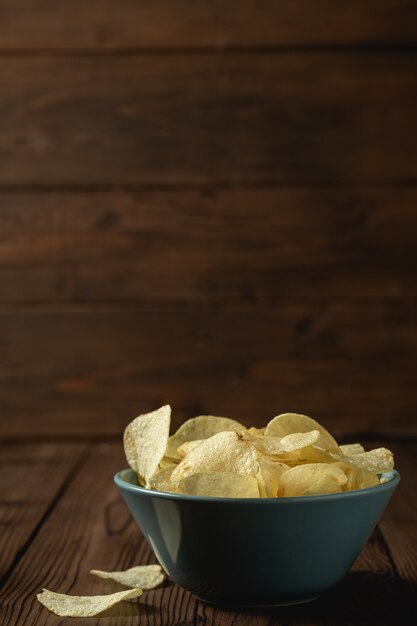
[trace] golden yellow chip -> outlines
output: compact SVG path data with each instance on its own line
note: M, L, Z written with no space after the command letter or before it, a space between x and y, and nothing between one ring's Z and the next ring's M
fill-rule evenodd
M353 467L342 461L334 463L343 470L347 477L347 481L342 490L347 491L361 489L377 485L379 481L378 475L359 468Z
M337 442L326 429L313 419L304 415L293 413L284 413L273 418L268 424L265 431L265 435L269 437L283 437L290 434L297 433L304 433L316 430L320 431L320 436L316 443L320 448L337 453L340 452Z
M250 431L243 432L243 436L253 443L258 450L267 455L274 456L278 456L304 448L310 446L318 440L320 436L320 432L317 430L312 430L314 431L303 433L294 433L281 438L275 437L261 436Z
M190 441L185 442L180 446L178 447L177 452L179 458L182 459L193 449L205 440L201 439L200 440Z
M186 442L207 439L218 433L236 430L243 430L246 428L238 422L229 418L207 415L201 415L186 421L169 439L166 455L174 459L180 458L176 450Z
M62 617L92 617L97 615L110 608L120 602L138 597L143 593L142 589L137 588L122 591L108 595L94 596L70 596L65 594L57 593L45 589L37 595L38 601L55 614Z
M171 465L159 470L151 477L146 484L146 488L153 490L174 493L178 493L179 491L177 486L172 482L171 477L174 470L177 466L175 463Z
M160 462L159 465L159 469L163 469L169 467L173 468L175 466L178 464L178 461L170 458L166 456L164 456Z
M171 413L171 409L168 404L155 411L147 414L140 415L131 422L126 428L124 432L124 447L126 458L130 466L136 473L141 484L145 484L150 477L154 474L165 454L168 440Z
M294 451L291 458L295 464L308 463L332 463L342 457L333 453L328 452L322 448L316 445L312 445L298 451Z
M366 452L356 454L352 456L347 456L342 459L352 466L359 468L372 473L381 473L392 470L394 467L394 460L392 452L385 448L379 448Z
M113 571L91 570L90 573L104 579L109 579L127 587L134 588L140 588L143 590L153 589L162 583L165 577L160 565L150 565L136 566L124 571Z
M197 496L235 498L260 498L257 479L253 476L247 475L219 472L213 472L211 473L199 473L190 475L182 480L179 485L182 493Z
M343 487L347 482L347 477L343 470L335 464L317 463L312 463L293 467L283 473L280 479L279 496L283 497L294 496L302 496L335 493L341 492Z
M289 469L289 466L280 462L267 459L259 459L259 471L257 475L259 489L261 497L277 497L282 474Z
M179 464L174 470L170 478L174 484L179 484L183 479L192 474L218 472L232 473L255 476L258 471L256 448L239 434L233 431L231 432L221 432L205 440L199 445L194 448Z
M343 455L350 456L365 452L365 450L363 446L359 443L354 443L352 444L348 444L340 445L340 451L341 451Z

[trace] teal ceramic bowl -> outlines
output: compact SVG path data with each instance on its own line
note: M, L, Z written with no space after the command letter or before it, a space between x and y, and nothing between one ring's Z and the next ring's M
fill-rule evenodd
M340 581L347 573L376 525L400 480L398 472L394 471L387 474L388 482L367 489L327 495L288 498L242 499L200 497L151 491L138 486L134 472L129 469L116 474L115 481L133 516L162 566L176 583L204 601L230 607L251 607L274 606L309 601Z

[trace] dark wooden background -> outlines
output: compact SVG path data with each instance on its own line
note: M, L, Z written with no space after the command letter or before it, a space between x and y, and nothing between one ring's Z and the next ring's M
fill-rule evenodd
M90 623L139 624L146 626L408 626L416 621L417 467L417 2L413 0L49 0L1 0L0 13L0 624L56 626L69 622L48 613L34 598L43 587L72 594L96 594L114 590L88 574L92 567L115 570L155 560L112 483L112 475L124 465L120 434L128 421L141 412L172 403L175 423L199 413L212 412L260 425L279 412L293 410L313 415L346 440L362 439L368 447L386 445L394 451L402 482L383 518L345 580L313 604L259 613L237 613L207 606L170 582Z
M250 424L259 424L288 409L313 415L337 432L384 432L398 437L415 432L417 404L417 3L413 0L362 0L339 3L332 0L244 0L62 1L2 0L0 12L0 438L115 438L134 415L170 401L176 422L204 411L234 417Z

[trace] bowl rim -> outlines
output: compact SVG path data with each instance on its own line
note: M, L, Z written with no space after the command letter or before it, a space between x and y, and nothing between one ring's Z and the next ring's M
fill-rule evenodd
M120 490L124 490L143 495L147 497L155 497L177 501L223 503L227 503L235 505L248 504L248 503L260 506L267 504L273 504L277 506L288 504L295 505L302 503L334 500L346 498L365 497L373 493L381 493L395 490L401 478L399 472L394 469L381 474L387 476L388 480L381 484L361 489L329 494L322 494L306 496L254 498L241 498L202 496L198 496L187 494L181 494L152 490L127 482L123 476L127 471L135 475L131 468L126 468L114 474L114 481Z

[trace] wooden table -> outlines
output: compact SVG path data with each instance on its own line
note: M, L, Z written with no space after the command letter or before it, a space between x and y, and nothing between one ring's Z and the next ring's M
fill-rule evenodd
M0 577L0 624L15 625L101 624L124 625L133 624L190 626L194 624L231 625L253 624L257 626L364 625L393 626L416 623L417 609L415 594L417 585L417 471L416 460L417 444L411 440L390 442L381 437L378 441L367 441L367 447L383 443L395 450L397 467L403 475L401 484L378 526L346 579L313 603L263 612L241 613L214 608L198 601L170 581L157 590L146 592L139 601L120 605L99 618L81 619L62 619L51 614L37 602L35 595L44 587L69 594L98 594L114 591L113 583L98 579L89 574L90 568L117 569L154 562L155 558L139 531L112 481L113 474L125 465L120 440L96 442L75 441L68 443L54 441L11 443L0 446Z

